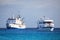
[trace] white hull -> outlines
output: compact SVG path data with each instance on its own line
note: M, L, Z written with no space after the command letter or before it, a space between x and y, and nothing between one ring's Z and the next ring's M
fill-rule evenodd
M42 28L38 28L38 30L47 31L54 31L54 28L48 28L50 27L46 28L48 27L44 27Z
M24 29L27 27L25 25L21 25L13 24L9 24L9 27L13 28Z

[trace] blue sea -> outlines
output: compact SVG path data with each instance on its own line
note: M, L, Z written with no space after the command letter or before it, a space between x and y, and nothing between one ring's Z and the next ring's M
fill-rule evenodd
M0 40L60 40L60 29L59 28L55 28L54 31L42 31L35 29L22 29L24 30L20 29L0 29Z

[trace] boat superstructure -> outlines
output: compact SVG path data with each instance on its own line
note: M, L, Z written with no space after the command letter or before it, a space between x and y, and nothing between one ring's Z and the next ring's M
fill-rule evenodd
M25 23L24 25L23 17L22 19L20 15L19 14L16 18L12 17L13 18L8 18L6 25L8 29L10 28L14 28L23 29L27 28L26 27Z
M47 29L51 31L55 30L54 29L54 20L52 20L48 18L46 20L45 15L42 19L41 17L40 20L38 22L38 28L44 30L42 29Z

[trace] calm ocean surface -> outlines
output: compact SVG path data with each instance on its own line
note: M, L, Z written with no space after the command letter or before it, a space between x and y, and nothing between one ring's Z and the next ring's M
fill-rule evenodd
M49 31L42 31L35 29L23 29L25 30L17 29L0 29L0 40L60 40L60 29L57 28L57 30L56 28L53 32Z

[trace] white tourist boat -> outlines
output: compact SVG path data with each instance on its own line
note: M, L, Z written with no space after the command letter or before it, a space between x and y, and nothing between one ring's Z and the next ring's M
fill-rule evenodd
M49 29L47 30L53 31L54 29L54 20L52 20L48 18L46 20L45 15L42 19L41 17L40 20L39 19L37 26L38 24L38 28L44 30Z
M8 18L6 25L8 29L11 28L13 28L24 29L26 28L26 25L24 23L23 18L22 18L19 16L15 18L14 17L10 18Z

